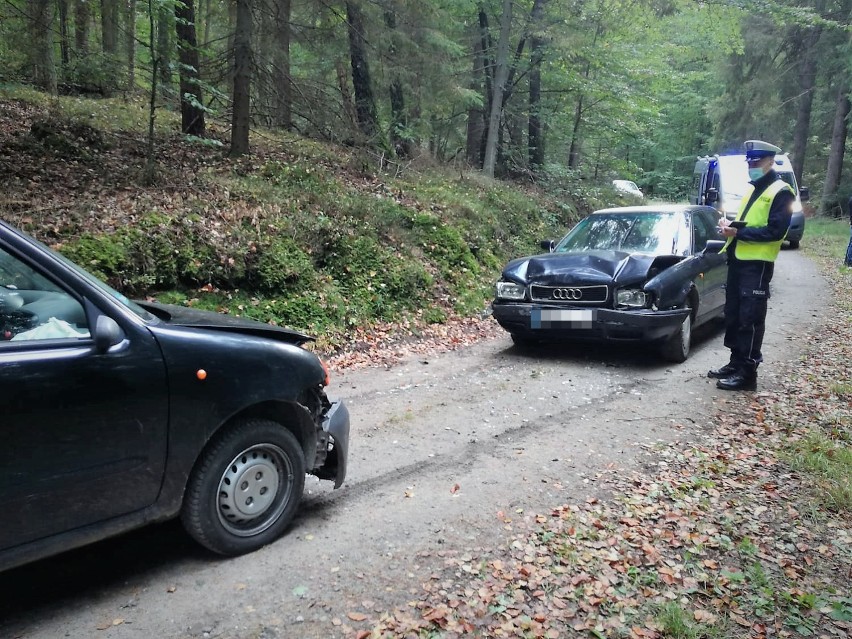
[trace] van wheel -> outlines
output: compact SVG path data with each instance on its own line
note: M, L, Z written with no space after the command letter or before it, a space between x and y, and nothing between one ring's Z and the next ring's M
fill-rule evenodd
M188 484L181 516L184 527L195 540L212 551L224 555L237 555L253 551L275 540L293 519L302 496L305 478L305 463L302 450L294 435L279 424L270 420L250 419L236 422L211 441L196 465Z

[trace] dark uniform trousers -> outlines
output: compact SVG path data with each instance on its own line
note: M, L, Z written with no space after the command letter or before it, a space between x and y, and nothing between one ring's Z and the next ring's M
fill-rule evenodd
M754 260L737 260L732 254L729 258L725 312L725 330L724 345L731 350L731 363L747 378L755 379L757 368L762 360L761 348L765 330L765 321L770 293L769 286L774 270L774 263Z

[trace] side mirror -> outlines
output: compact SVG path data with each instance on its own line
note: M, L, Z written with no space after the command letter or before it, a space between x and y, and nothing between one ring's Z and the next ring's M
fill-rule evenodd
M541 248L549 252L553 252L555 247L556 243L553 239L549 240L542 240L540 243Z
M799 194L800 200L801 202L805 202L809 200L810 199L809 192L809 188L805 186L803 186L799 188Z
M705 197L705 202L708 204L712 204L719 201L719 195L717 189L713 188L709 188L706 192Z
M701 255L707 255L718 254L724 246L725 246L726 242L722 240L708 240L704 249L702 250Z
M115 320L105 315L99 315L97 318L93 337L96 350L100 353L105 353L112 347L121 343L124 339L124 333Z

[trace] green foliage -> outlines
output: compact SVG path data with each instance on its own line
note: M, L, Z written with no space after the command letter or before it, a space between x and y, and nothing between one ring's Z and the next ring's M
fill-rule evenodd
M287 237L270 238L269 244L260 248L256 266L257 277L258 281L257 288L264 291L301 291L307 289L313 284L315 277L314 267L309 255L302 250L291 237Z
M815 498L824 506L832 511L843 512L852 511L852 451L847 442L838 441L820 432L811 431L805 437L791 442L788 451L791 463L795 469L807 472L811 474L818 488L815 492Z
M71 260L101 279L107 280L114 279L124 270L128 262L128 255L124 244L118 237L104 235L94 236L87 233L75 241L61 247L62 253Z
M123 76L120 70L122 68L120 62L116 57L99 52L73 58L68 64L63 66L60 81L66 93L75 94L89 94L110 95L120 88L119 84Z

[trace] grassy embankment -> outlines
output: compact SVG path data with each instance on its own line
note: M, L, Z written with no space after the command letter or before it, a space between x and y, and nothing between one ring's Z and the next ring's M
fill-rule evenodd
M379 323L420 326L482 311L506 259L538 250L538 240L560 235L588 209L605 203L603 192L553 179L535 187L485 179L476 172L436 166L424 160L381 168L379 156L367 151L335 146L280 132L258 131L252 134L252 155L238 160L224 158L228 131L211 119L208 141L190 140L178 134L176 114L162 110L157 112L157 185L140 186L145 157L146 107L144 100L57 98L20 88L0 87L0 167L8 167L12 178L0 201L0 215L31 232L131 296L152 296L161 301L230 312L316 334L322 349L332 350L352 333Z

